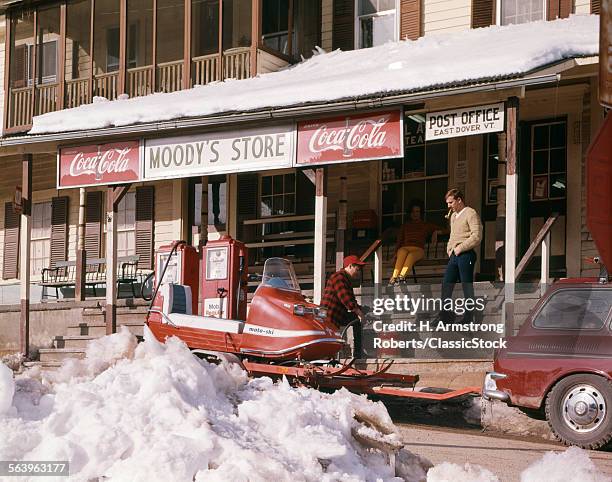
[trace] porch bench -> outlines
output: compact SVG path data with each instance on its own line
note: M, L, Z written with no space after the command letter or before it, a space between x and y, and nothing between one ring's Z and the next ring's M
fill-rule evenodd
M55 263L55 266L50 268L44 268L41 273L42 277L40 284L43 288L42 299L49 298L47 288L55 288L56 299L59 299L59 288L75 287L76 283L76 261L61 261ZM132 296L136 298L135 283L139 281L139 271L138 267L139 255L133 255L131 256L123 256L118 258L117 284L119 290L122 284L129 284L132 292ZM85 285L92 288L94 296L97 296L96 289L97 285L106 284L106 262L105 258L93 258L86 261L85 276Z

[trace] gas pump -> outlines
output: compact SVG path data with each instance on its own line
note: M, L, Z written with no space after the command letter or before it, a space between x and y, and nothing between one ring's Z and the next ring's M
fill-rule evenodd
M226 235L217 240L207 242L203 249L202 262L202 316L240 320L246 320L247 296L248 250L243 243Z
M156 254L155 267L155 279L154 286L168 284L175 284L186 285L191 288L192 298L192 313L197 314L198 304L199 255L196 249L182 241L178 241L171 244L160 247ZM160 284L159 279L163 272L163 278Z

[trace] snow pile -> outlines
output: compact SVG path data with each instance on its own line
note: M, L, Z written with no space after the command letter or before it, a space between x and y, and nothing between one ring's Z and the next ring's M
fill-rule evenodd
M145 342L137 345L133 336L126 331L90 343L85 360L69 360L56 374L31 370L16 379L12 410L0 417L0 460L69 460L74 481L104 478L129 482L167 480L181 481L274 480L390 480L395 474L390 453L397 453L395 464L407 480L423 480L431 464L403 450L394 426L384 406L343 390L330 395L306 388L292 388L285 382L274 383L268 378L249 379L237 365L214 365L195 359L180 340L172 339L162 346L147 332ZM2 376L0 383L2 393L14 383Z
M446 462L431 468L427 475L427 482L499 482L499 478L488 470L478 465L466 463L462 466Z
M15 388L12 370L2 363L0 363L0 414L6 413L11 409Z
M586 451L576 447L571 447L562 453L548 452L539 460L522 472L521 477L521 482L539 482L543 481L552 482L566 482L570 481L591 482L612 482L612 477L607 476L600 471L589 457Z
M448 34L426 36L414 41L395 42L372 48L345 52L321 53L289 69L239 81L231 80L178 92L153 94L145 97L104 102L99 99L91 104L34 117L31 134L72 131L154 122L232 112L241 112L394 93L428 89L436 86L523 75L533 70L567 58L599 54L599 18L594 15L574 15L567 19L474 29Z
M7 366L14 371L20 371L21 365L25 358L23 353L15 353L3 356L0 360L0 362Z
M495 401L487 401L480 398L478 403L476 400L473 405L480 404L483 406L481 423L486 429L514 435L525 436L536 436L548 440L556 440L546 421L532 418L523 413L518 408L510 407L503 402ZM473 408L470 411L474 416L476 408Z

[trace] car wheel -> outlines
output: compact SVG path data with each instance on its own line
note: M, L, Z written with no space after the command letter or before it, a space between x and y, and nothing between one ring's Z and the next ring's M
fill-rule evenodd
M587 449L597 449L607 444L612 438L612 382L600 376L588 374L576 374L563 379L557 383L549 393L546 402L546 418L554 434L559 440L568 445L575 445Z

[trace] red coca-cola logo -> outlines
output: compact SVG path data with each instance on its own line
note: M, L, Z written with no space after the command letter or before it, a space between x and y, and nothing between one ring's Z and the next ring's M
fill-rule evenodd
M374 159L402 156L400 111L395 111L356 116L347 116L317 121L306 121L298 124L298 164L309 164L339 161Z
M139 141L131 141L127 142L60 149L58 187L72 187L103 184L112 184L136 181L140 179Z

